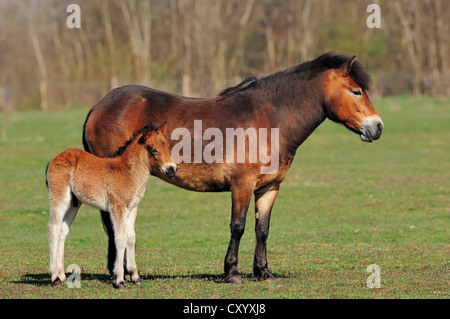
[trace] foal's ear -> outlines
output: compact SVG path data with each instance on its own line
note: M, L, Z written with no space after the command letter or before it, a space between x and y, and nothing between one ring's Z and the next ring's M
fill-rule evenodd
M357 56L353 55L350 59L343 64L337 71L337 72L340 76L345 77L349 75L351 70L352 65Z
M144 145L146 142L146 135L145 133L139 138L138 142L139 144Z
M145 127L142 132L142 136L139 138L138 143L143 145L145 144L148 137L149 131L150 130L146 127Z

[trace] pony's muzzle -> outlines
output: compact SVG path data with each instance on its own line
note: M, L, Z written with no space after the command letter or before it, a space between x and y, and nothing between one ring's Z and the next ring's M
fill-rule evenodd
M167 177L171 178L176 174L177 170L177 165L173 163L167 164L165 164L162 169L164 173Z
M360 137L362 141L369 142L379 139L383 131L384 127L384 125L380 117L376 116L372 116L367 118L362 122L361 129L360 128L361 133Z

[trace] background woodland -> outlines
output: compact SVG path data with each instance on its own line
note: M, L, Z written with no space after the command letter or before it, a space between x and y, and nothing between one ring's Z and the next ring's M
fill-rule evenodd
M398 0L394 1L352 0L341 1L329 0L131 0L127 1L113 0L66 1L58 0L0 0L0 110L41 109L63 109L73 106L91 107L112 88L126 84L138 84L189 96L213 96L228 86L234 85L249 76L263 76L314 58L327 51L356 56L364 64L375 81L370 95L383 96L401 95L450 96L450 46L449 27L450 7L445 0ZM366 21L370 14L366 10L370 3L380 4L382 21L381 28L368 29ZM68 29L66 22L69 15L66 10L70 3L77 3L81 9L81 28Z

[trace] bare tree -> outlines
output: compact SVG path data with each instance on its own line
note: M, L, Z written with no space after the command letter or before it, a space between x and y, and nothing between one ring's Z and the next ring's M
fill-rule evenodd
M36 103L42 109L67 105L89 103L120 83L140 82L145 85L163 87L188 96L211 95L247 76L261 76L310 59L326 51L357 55L372 73L376 71L374 87L382 94L410 92L414 94L450 95L450 69L448 54L450 50L450 26L446 20L450 13L450 7L442 0L348 0L341 2L326 0L288 0L282 1L260 0L136 0L82 1L81 29L69 29L66 25L66 2L50 0L2 0L0 10L3 14L0 23L0 104L3 109ZM367 5L374 2L381 6L382 28L377 30L366 28Z
M39 83L40 101L40 105L41 109L45 111L48 110L48 96L47 83L48 79L47 72L47 68L44 59L36 27L31 10L31 6L28 6L24 9L27 10L27 21L29 32L38 66L39 74Z
M112 22L109 7L107 2L103 1L101 5L102 19L105 30L107 42L108 51L109 55L109 66L110 74L109 72L110 86L111 88L115 88L119 85L117 65L117 61L118 59L116 50L115 39L112 26Z
M122 10L127 28L129 33L131 46L133 55L135 58L135 67L140 81L144 84L148 84L149 80L150 67L151 63L151 10L149 1L135 0L128 1L119 1Z

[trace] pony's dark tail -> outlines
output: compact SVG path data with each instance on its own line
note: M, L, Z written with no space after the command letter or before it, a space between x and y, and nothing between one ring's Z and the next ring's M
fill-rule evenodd
M115 238L113 226L111 218L109 212L105 211L101 211L101 216L103 228L108 236L108 245L107 266L110 274L113 275L113 270L116 257L117 253L115 242ZM91 108L87 115L86 119L83 126L82 141L85 151L92 153L92 150L88 142L86 134L86 126L90 116L94 108Z
M87 140L86 133L86 125L89 118L93 110L93 108L91 108L87 115L86 119L83 125L82 141L85 151L92 153L92 151Z

